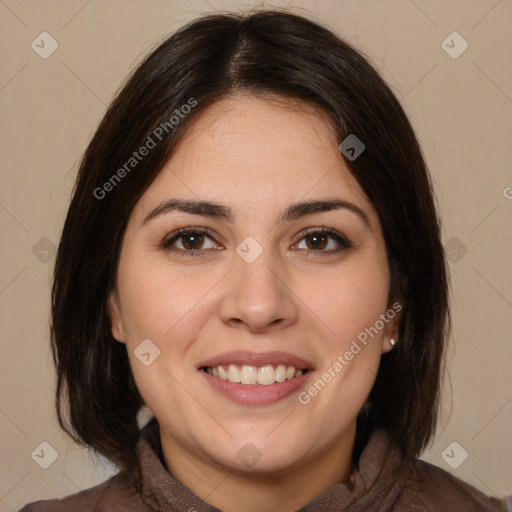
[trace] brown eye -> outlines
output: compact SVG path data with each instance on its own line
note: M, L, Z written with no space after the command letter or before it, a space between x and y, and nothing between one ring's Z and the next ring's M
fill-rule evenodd
M324 234L311 233L305 237L307 247L311 250L324 250L328 243L329 237Z
M205 251L218 248L214 237L209 230L201 229L185 229L174 233L164 241L162 245L166 250L173 251L178 254L189 255L199 255Z
M197 233L191 233L181 236L182 242L183 247L188 250L195 250L200 249L204 241L204 235Z
M323 254L329 254L352 248L352 245L346 237L336 231L323 229L319 229L304 233L298 244L295 245L299 249L305 250L309 252Z

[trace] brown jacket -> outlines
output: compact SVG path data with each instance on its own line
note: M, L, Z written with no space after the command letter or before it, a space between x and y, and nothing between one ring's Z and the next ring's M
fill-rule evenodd
M353 485L337 484L297 510L301 512L464 512L512 512L512 499L502 500L488 497L475 488L437 467L420 460L405 461L396 448L391 445L386 434L378 430L373 432L359 460L359 467L355 471ZM121 484L116 476L97 486L60 499L33 502L25 506L21 512L219 512L218 508L212 506L202 500L168 473L163 463L157 423L153 422L143 430L137 448L141 474L139 491Z

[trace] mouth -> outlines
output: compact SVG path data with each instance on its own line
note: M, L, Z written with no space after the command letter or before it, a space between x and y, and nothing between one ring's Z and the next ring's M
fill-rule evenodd
M233 401L243 405L266 405L274 403L289 396L307 383L314 372L314 366L303 358L279 351L260 353L244 351L237 351L222 354L200 363L198 370L204 377L207 383L217 392Z
M216 378L234 383L239 383L245 385L257 385L268 386L276 383L280 383L300 377L309 371L307 368L295 368L294 366L282 364L274 365L268 364L258 367L250 365L245 365L227 364L229 365L205 366L200 369Z

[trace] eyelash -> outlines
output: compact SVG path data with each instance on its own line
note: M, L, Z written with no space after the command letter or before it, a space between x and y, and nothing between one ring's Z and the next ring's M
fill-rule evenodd
M206 249L186 250L173 248L172 244L181 238L188 234L206 235L217 244L218 242L214 232L207 228L199 228L191 227L189 228L183 228L173 233L164 239L161 244L162 248L167 251L171 251L180 256L187 257L202 257L206 255L204 251L210 251L213 249ZM326 256L336 254L342 251L354 248L353 244L343 235L333 229L321 227L323 228L313 228L302 232L299 239L294 245L298 243L308 236L315 234L320 234L327 235L338 243L340 247L334 250L306 250L307 255L320 256Z

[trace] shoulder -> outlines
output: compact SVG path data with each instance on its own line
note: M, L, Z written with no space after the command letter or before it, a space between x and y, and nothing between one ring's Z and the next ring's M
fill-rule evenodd
M146 504L142 500L137 490L128 488L116 475L108 480L96 486L64 497L60 499L42 500L33 502L24 506L19 512L67 512L71 511L82 512L149 512L153 510Z
M450 512L456 511L465 512L507 512L512 509L508 508L505 500L490 497L469 484L440 468L422 460L416 459L411 462L411 472L403 491L402 496L403 502L409 503L413 506L409 510L421 511Z

